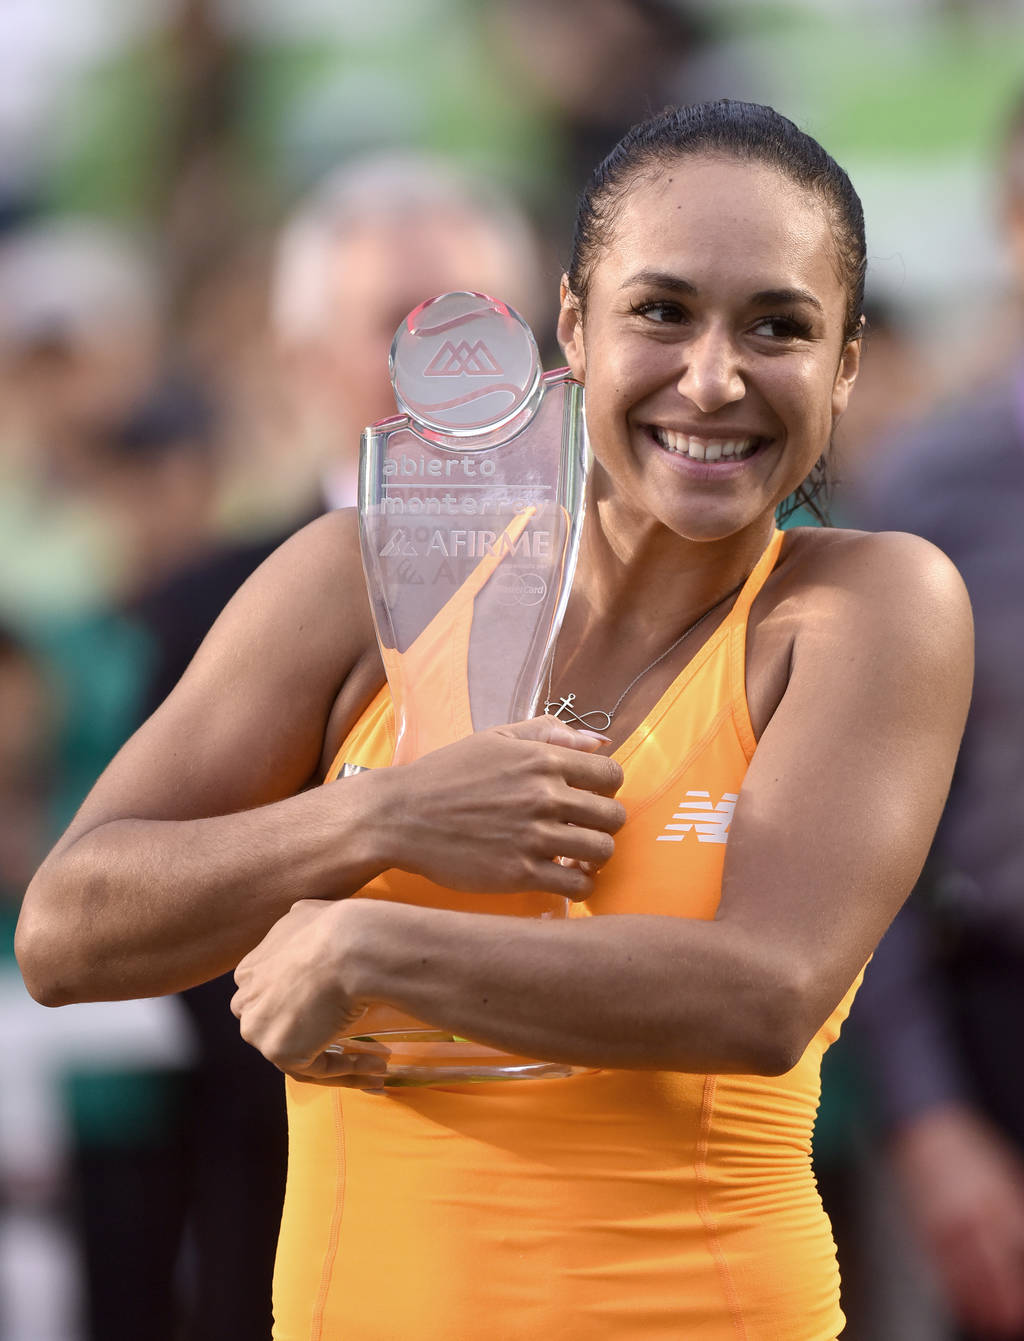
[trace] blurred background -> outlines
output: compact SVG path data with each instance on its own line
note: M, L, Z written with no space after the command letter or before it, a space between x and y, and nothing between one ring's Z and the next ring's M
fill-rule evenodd
M836 438L836 520L878 521L878 492L905 435L952 399L968 402L1021 365L1024 258L1024 145L1006 137L1024 96L1024 0L335 0L7 0L0 8L0 1134L0 1341L189 1341L267 1337L267 1287L285 1155L278 1080L239 1049L223 986L176 999L44 1010L25 995L11 949L19 898L33 870L119 744L173 684L224 601L279 540L326 507L351 502L360 428L391 411L385 354L397 322L420 299L455 286L495 291L526 314L555 367L554 319L577 189L630 123L668 103L726 96L770 102L817 137L850 172L868 217L870 323L862 382ZM814 1156L841 1250L849 1341L949 1341L958 1335L1024 1336L1024 1167L1011 1137L944 1210L919 1204L933 1168L958 1164L957 1144L906 1153L904 1118L878 1100L886 1069L867 1013L829 1056ZM1008 1188L1014 1188L996 1258L965 1283L959 1264ZM1022 715L1002 716L1010 775L1024 777ZM935 1100L948 1113L992 1131L958 1091ZM1003 573L1005 603L1019 606L1021 585ZM968 514L969 534L984 531L985 516ZM996 659L1016 666L1013 642Z

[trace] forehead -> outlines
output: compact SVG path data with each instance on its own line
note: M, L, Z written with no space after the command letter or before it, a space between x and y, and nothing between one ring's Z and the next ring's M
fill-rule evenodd
M646 269L675 274L696 284L729 282L735 288L756 291L794 287L811 288L821 300L843 302L844 292L837 270L830 223L821 199L767 165L726 159L684 158L637 176L620 206L605 248L596 256L593 277L618 286L632 274Z

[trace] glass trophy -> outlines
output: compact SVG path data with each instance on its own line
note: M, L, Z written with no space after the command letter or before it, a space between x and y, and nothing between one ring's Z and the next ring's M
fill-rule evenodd
M529 325L510 307L483 294L456 292L429 299L410 313L394 336L389 365L399 414L370 426L363 434L359 486L360 535L368 589L395 714L395 764L404 764L480 729L533 717L570 588L582 520L585 450L581 386L566 369L544 374ZM350 1030L353 1037L378 1039L391 1049L387 1084L421 1084L567 1076L574 1068L518 1057L445 1034L388 1007L371 1005ZM455 893L414 877L402 876L402 901L482 913L552 918L568 916L567 900L545 892L499 895ZM389 898L387 872L359 895Z

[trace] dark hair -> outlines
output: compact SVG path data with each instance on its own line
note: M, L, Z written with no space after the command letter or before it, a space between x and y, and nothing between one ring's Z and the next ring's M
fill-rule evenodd
M626 195L637 177L686 156L727 157L765 164L822 199L829 218L841 278L847 293L844 339L847 344L861 335L866 267L866 246L862 205L847 174L815 140L770 107L727 99L719 101L669 109L633 127L595 170L579 199L567 278L571 291L584 311L591 272L598 252L607 244ZM780 507L780 521L802 506L809 508L822 523L828 524L827 512L816 500L830 488L825 454L799 489Z

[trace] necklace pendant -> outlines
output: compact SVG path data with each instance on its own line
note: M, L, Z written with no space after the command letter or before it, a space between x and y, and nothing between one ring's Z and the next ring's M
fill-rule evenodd
M583 713L578 713L573 706L576 696L573 692L556 699L549 699L544 706L545 713L569 724L577 724L583 728L601 733L606 732L610 727L613 714L602 710L593 710Z

